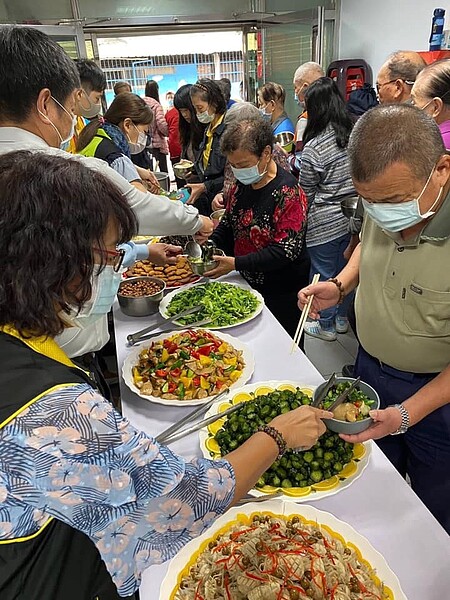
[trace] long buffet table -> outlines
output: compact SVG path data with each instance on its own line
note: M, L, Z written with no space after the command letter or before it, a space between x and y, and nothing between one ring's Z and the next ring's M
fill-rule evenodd
M370 463L360 478L348 488L333 496L311 503L319 509L327 511L351 525L369 540L384 557L399 579L403 589L409 600L445 600L450 598L450 538L406 483L398 474L374 443ZM291 340L266 307L261 315L248 323L226 331L250 345L255 357L255 369L251 382L286 379L309 385L317 385L324 379L301 351L290 354ZM193 407L168 407L147 402L131 392L121 379L121 392L124 415L137 427L151 435L156 435L182 417ZM138 319L125 316L115 305L114 318L119 371L129 351L126 341L126 336L152 323L156 317ZM167 564L150 567L144 574L140 592L141 600L160 600L159 588L167 570ZM196 433L172 445L173 450L188 459L201 455ZM227 281L244 282L239 276L226 276Z

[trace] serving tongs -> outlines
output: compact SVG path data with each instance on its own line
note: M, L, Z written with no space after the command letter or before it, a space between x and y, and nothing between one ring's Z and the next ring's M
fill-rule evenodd
M322 403L325 399L328 393L336 381L336 373L332 373L326 384L320 394L317 395L317 396L311 404L311 406L315 408L319 408Z
M356 379L355 379L353 383L337 397L333 403L327 410L331 412L337 408L338 406L344 402L352 391L354 391L359 384L361 380L360 376Z
M229 387L212 398L206 403L201 405L192 411L187 415L165 430L156 436L155 440L159 443L164 443L166 439L170 437L188 423L194 420L199 416L208 411L211 406L218 400L225 396L229 393Z
M157 329L162 325L172 323L180 318L196 313L203 309L204 305L197 305L193 307L185 310L167 319L160 320L154 324L127 336L127 340L130 346L132 346L138 342L148 338L147 334ZM183 328L188 328L205 324L210 321L209 319L204 322L200 321L189 325L181 325L175 324L176 327ZM171 331L171 329L166 331Z
M228 409L223 412L213 415L181 431L179 431L164 438L164 444L169 445L174 442L179 440L205 427L226 416L230 415L235 412L242 407L242 403L237 404L232 406ZM216 401L218 396L214 397L214 402Z

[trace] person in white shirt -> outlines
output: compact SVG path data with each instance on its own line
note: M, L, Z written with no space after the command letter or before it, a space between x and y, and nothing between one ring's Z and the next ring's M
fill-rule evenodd
M0 154L18 150L40 151L74 160L81 160L85 166L101 173L112 181L119 188L138 218L140 235L195 235L200 242L205 241L214 230L211 219L200 215L195 207L170 201L166 198L138 190L103 161L78 155L72 155L60 149L72 138L76 120L75 111L80 85L78 70L75 64L59 45L42 32L31 28L6 25L0 27L0 130ZM108 342L107 319L101 319L92 326L81 330L69 328L59 342L71 358L99 350ZM166 255L163 246L151 250L156 254L151 259L159 262Z

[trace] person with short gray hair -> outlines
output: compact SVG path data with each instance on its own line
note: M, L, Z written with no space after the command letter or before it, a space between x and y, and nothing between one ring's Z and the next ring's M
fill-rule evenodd
M402 103L410 100L411 90L413 85L419 72L427 65L424 60L417 52L409 51L397 51L390 55L379 71L377 78L376 87L380 104L397 103Z
M450 157L446 152L438 127L428 115L412 105L398 104L377 107L362 116L355 126L349 144L350 165L355 189L361 197L366 213L361 242L345 268L331 281L304 288L299 294L299 303L302 308L313 294L311 317L315 318L320 311L339 302L358 286L355 303L357 328L360 345L354 374L373 387L380 395L380 409L369 413L375 423L358 435L342 436L347 442L362 442L373 438L400 473L410 477L412 488L446 530L450 533L450 343L450 271L447 266L450 253Z
M214 256L219 265L204 275L215 278L235 270L239 271L250 284L262 294L268 307L289 334L294 335L300 315L296 300L298 282L308 282L309 262L305 242L307 204L305 195L292 175L274 162L272 155L274 138L271 125L259 115L237 121L227 126L221 142L221 150L226 157L235 178L235 183L230 191L225 213L211 240L225 252L225 256Z
M294 146L293 152L289 155L288 160L292 173L298 178L301 164L301 156L303 148L303 137L307 122L307 115L304 105L306 88L320 78L325 76L324 70L318 63L310 61L302 64L296 69L293 79L294 93L295 99L299 107L300 114L295 127Z

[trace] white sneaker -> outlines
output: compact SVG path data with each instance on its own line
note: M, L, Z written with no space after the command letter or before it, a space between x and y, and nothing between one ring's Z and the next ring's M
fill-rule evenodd
M321 339L325 341L335 341L337 338L336 330L332 329L333 330L326 330L322 329L319 321L307 321L304 328L304 331L307 335Z
M336 328L336 332L340 334L344 334L348 332L349 327L349 323L348 318L343 317L339 316L336 316L335 324Z

